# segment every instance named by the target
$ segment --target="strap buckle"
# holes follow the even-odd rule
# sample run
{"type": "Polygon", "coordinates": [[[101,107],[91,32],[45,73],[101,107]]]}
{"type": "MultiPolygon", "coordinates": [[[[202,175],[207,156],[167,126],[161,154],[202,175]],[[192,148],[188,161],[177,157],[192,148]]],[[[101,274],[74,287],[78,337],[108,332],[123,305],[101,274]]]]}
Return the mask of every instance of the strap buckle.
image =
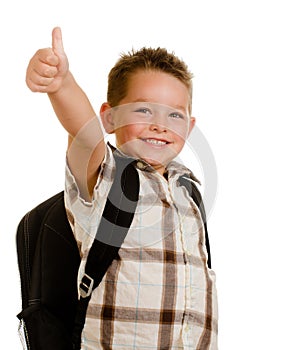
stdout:
{"type": "Polygon", "coordinates": [[[90,296],[93,290],[94,280],[90,276],[85,273],[81,281],[79,288],[80,295],[82,298],[86,298],[90,296]]]}

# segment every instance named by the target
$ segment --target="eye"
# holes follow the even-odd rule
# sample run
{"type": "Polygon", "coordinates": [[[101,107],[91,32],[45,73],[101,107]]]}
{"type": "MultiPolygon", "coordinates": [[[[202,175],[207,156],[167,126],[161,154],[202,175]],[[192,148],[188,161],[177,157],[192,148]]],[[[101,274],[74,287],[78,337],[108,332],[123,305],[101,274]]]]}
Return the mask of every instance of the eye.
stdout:
{"type": "Polygon", "coordinates": [[[152,113],[150,109],[146,107],[142,107],[137,109],[136,108],[135,112],[140,113],[147,115],[152,115],[152,113]]]}
{"type": "Polygon", "coordinates": [[[170,113],[169,116],[169,117],[179,119],[184,119],[185,117],[182,113],[176,112],[172,112],[174,113],[170,113]]]}

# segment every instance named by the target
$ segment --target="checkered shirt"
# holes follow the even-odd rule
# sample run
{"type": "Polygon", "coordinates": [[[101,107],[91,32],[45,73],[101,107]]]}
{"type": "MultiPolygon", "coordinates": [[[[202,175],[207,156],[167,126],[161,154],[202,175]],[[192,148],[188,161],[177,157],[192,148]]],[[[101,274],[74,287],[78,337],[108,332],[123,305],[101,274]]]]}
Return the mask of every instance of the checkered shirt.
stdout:
{"type": "MultiPolygon", "coordinates": [[[[217,301],[214,272],[206,266],[207,256],[204,231],[200,212],[185,188],[178,183],[179,176],[190,172],[186,167],[174,161],[167,166],[168,176],[167,180],[142,161],[138,161],[137,166],[140,182],[139,200],[132,224],[119,251],[119,257],[113,261],[101,283],[93,292],[89,305],[85,324],[82,335],[81,349],[87,350],[92,349],[184,349],[217,350],[217,301]]],[[[82,259],[78,275],[78,285],[83,275],[87,256],[97,230],[109,190],[114,179],[115,163],[112,151],[108,148],[94,192],[92,202],[87,202],[82,199],[74,178],[66,165],[65,205],[70,222],[81,253],[82,259]]]]}

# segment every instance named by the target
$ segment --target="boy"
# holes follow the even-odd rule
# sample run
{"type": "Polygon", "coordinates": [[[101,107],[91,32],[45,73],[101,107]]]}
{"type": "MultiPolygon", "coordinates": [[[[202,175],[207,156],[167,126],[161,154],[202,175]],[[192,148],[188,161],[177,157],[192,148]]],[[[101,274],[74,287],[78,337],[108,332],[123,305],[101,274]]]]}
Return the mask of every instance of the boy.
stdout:
{"type": "MultiPolygon", "coordinates": [[[[135,159],[140,181],[139,201],[131,227],[119,251],[119,258],[114,260],[98,288],[92,294],[82,335],[81,349],[217,349],[217,308],[214,272],[208,268],[203,225],[199,210],[186,191],[176,180],[184,173],[193,176],[188,169],[173,160],[180,152],[196,121],[191,115],[191,75],[183,62],[163,49],[144,49],[123,55],[110,72],[107,98],[107,102],[102,104],[100,114],[102,123],[106,132],[115,134],[118,152],[123,156],[135,159]]],[[[27,71],[26,83],[32,91],[47,93],[57,116],[69,135],[66,172],[65,205],[82,258],[78,279],[83,276],[86,258],[96,232],[113,178],[115,163],[110,146],[105,144],[103,131],[88,98],[77,84],[69,70],[67,57],[64,51],[60,28],[54,28],[52,35],[52,48],[39,50],[30,61],[27,71]]]]}

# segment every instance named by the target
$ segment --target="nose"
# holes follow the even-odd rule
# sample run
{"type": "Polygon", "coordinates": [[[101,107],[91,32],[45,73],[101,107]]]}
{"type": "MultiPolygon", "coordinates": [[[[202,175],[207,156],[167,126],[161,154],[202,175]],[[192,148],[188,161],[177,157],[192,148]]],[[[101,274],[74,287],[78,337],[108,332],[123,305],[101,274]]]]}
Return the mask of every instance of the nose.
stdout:
{"type": "Polygon", "coordinates": [[[155,115],[151,121],[149,127],[151,131],[154,131],[160,133],[167,132],[166,120],[164,119],[167,119],[162,117],[164,116],[160,115],[155,115]]]}

